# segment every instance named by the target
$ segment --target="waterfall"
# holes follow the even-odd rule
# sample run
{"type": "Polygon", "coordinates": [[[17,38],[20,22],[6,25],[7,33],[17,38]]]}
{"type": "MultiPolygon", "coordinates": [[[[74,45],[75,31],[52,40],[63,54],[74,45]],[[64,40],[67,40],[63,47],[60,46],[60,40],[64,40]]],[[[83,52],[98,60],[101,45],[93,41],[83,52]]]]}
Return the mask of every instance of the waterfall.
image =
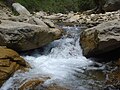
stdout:
{"type": "Polygon", "coordinates": [[[76,76],[82,76],[82,72],[83,73],[85,68],[94,63],[92,61],[87,59],[82,55],[82,51],[79,45],[79,37],[81,30],[81,28],[79,27],[73,26],[75,27],[70,27],[62,26],[66,34],[60,39],[53,42],[43,48],[43,51],[39,52],[41,51],[37,50],[33,51],[33,54],[29,55],[23,55],[24,59],[28,62],[29,62],[32,68],[32,69],[29,70],[29,72],[22,73],[16,72],[14,76],[9,79],[2,87],[1,90],[15,90],[12,88],[17,88],[19,85],[16,83],[14,82],[17,81],[21,82],[25,79],[26,79],[39,76],[47,76],[51,78],[48,80],[46,80],[45,84],[55,83],[60,84],[64,86],[70,87],[72,88],[71,90],[75,89],[76,90],[88,90],[81,86],[83,85],[80,86],[80,83],[83,83],[83,82],[80,77],[79,78],[76,76]]]}

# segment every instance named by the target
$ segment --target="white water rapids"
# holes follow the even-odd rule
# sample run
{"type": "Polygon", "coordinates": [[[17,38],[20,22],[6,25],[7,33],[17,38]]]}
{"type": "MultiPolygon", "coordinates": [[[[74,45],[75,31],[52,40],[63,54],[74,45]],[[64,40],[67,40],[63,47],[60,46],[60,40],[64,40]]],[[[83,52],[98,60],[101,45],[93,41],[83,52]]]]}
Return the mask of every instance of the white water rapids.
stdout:
{"type": "Polygon", "coordinates": [[[88,90],[81,86],[83,85],[80,86],[80,81],[82,81],[82,80],[78,80],[78,78],[76,75],[80,73],[83,73],[85,68],[93,63],[92,61],[87,59],[82,55],[82,51],[79,45],[79,38],[80,28],[76,27],[63,27],[64,29],[67,33],[67,35],[66,35],[62,38],[53,42],[47,46],[44,47],[44,51],[42,52],[37,51],[37,50],[31,55],[23,55],[24,59],[29,62],[32,68],[32,69],[29,70],[29,72],[23,73],[17,73],[12,77],[4,84],[0,90],[17,90],[18,84],[15,82],[17,81],[21,82],[25,80],[24,79],[40,76],[46,76],[51,78],[44,83],[48,84],[51,83],[55,83],[72,88],[71,90],[88,90]]]}

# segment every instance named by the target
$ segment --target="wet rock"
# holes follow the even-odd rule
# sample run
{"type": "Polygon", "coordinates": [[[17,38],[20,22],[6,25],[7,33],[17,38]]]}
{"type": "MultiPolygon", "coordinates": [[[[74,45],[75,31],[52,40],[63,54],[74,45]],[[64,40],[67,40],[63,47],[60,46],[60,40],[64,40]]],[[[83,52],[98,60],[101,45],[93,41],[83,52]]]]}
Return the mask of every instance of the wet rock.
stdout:
{"type": "Polygon", "coordinates": [[[13,73],[14,75],[15,71],[19,70],[17,69],[27,68],[28,66],[28,65],[22,57],[20,57],[18,53],[10,49],[6,48],[0,47],[0,87],[13,73]]]}
{"type": "Polygon", "coordinates": [[[42,85],[44,82],[44,80],[42,79],[30,79],[32,80],[27,80],[20,86],[18,90],[36,90],[36,88],[38,85],[42,85]]]}
{"type": "Polygon", "coordinates": [[[115,63],[115,65],[120,67],[120,59],[118,59],[115,63]]]}
{"type": "Polygon", "coordinates": [[[18,89],[19,90],[29,90],[27,89],[32,90],[70,90],[68,89],[67,89],[61,86],[55,84],[45,85],[44,82],[48,79],[50,78],[44,78],[42,79],[36,78],[28,80],[27,80],[21,85],[20,86],[18,89]]]}
{"type": "Polygon", "coordinates": [[[105,53],[118,49],[120,44],[120,21],[118,20],[114,20],[106,23],[103,23],[95,27],[84,30],[81,35],[80,40],[81,46],[83,50],[83,54],[87,57],[94,57],[99,55],[103,55],[101,54],[105,55],[105,53]]]}
{"type": "Polygon", "coordinates": [[[106,74],[106,75],[105,86],[106,84],[105,90],[119,90],[120,88],[120,67],[116,67],[118,68],[115,68],[106,74]]]}
{"type": "Polygon", "coordinates": [[[54,84],[52,84],[48,86],[43,90],[71,90],[64,87],[54,84]]]}
{"type": "Polygon", "coordinates": [[[38,48],[51,42],[54,40],[59,39],[62,35],[62,31],[56,28],[54,28],[52,29],[44,26],[29,24],[30,23],[15,22],[6,20],[2,20],[2,23],[0,25],[0,45],[2,46],[6,46],[13,49],[17,51],[24,51],[38,48]]]}

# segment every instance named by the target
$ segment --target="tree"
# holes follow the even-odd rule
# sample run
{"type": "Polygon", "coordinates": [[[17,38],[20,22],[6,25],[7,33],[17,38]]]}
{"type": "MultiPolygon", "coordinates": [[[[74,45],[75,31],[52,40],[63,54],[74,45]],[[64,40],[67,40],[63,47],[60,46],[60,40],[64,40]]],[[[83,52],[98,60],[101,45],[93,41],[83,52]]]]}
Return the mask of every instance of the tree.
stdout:
{"type": "Polygon", "coordinates": [[[106,11],[103,10],[104,0],[93,0],[96,6],[93,10],[95,13],[104,13],[106,11]]]}
{"type": "Polygon", "coordinates": [[[6,5],[11,6],[12,6],[12,4],[16,1],[14,0],[5,0],[6,4],[6,5]]]}

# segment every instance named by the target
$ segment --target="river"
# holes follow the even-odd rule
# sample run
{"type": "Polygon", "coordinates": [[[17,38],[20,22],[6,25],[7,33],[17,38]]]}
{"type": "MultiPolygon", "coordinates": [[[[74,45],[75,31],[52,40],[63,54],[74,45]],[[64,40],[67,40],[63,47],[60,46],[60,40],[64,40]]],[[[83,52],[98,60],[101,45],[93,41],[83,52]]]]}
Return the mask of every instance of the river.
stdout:
{"type": "MultiPolygon", "coordinates": [[[[15,82],[17,81],[22,82],[26,79],[32,78],[35,77],[42,77],[47,76],[45,77],[50,77],[50,79],[45,81],[45,84],[55,83],[65,87],[69,87],[72,90],[98,90],[98,87],[100,88],[101,86],[96,86],[101,84],[100,83],[96,84],[93,79],[89,78],[90,77],[83,73],[89,68],[95,69],[94,64],[96,63],[91,60],[86,58],[82,55],[82,50],[80,47],[79,42],[79,38],[81,30],[81,28],[76,26],[72,27],[66,26],[62,26],[62,27],[66,33],[62,38],[53,42],[46,46],[44,46],[42,50],[35,50],[29,55],[23,54],[24,59],[28,62],[29,62],[32,68],[32,69],[29,70],[29,72],[22,73],[16,72],[16,74],[12,77],[2,86],[1,90],[17,90],[19,86],[19,84],[15,82]]],[[[102,68],[103,68],[103,66],[99,67],[102,68]]]]}

